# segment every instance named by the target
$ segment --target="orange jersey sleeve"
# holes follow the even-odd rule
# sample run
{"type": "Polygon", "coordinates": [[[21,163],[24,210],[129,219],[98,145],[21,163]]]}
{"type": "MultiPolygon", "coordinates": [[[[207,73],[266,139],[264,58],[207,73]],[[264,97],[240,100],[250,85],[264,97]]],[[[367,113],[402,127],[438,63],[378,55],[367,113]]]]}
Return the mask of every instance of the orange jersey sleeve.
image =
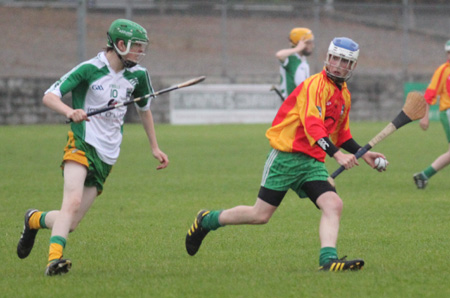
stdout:
{"type": "Polygon", "coordinates": [[[272,147],[278,150],[286,152],[301,152],[315,158],[320,161],[324,162],[326,154],[315,142],[324,137],[330,137],[334,144],[339,147],[343,143],[352,137],[349,128],[349,112],[351,104],[351,98],[345,82],[341,90],[327,77],[325,71],[312,76],[306,80],[293,91],[284,102],[280,108],[271,126],[266,133],[272,147]]]}
{"type": "Polygon", "coordinates": [[[437,97],[439,97],[440,101],[439,109],[442,111],[450,108],[450,64],[447,60],[447,62],[443,64],[437,69],[433,75],[430,83],[425,92],[424,97],[428,104],[433,105],[437,103],[437,97]]]}

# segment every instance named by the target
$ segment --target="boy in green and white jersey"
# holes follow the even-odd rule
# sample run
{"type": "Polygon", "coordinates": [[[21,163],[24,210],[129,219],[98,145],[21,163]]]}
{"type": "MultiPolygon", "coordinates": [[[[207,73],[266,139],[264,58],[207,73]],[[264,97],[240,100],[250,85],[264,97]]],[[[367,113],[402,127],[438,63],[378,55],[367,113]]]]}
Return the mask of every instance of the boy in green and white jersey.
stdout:
{"type": "MultiPolygon", "coordinates": [[[[116,73],[111,67],[105,52],[100,52],[96,57],[77,66],[55,83],[45,93],[52,93],[60,98],[72,91],[72,105],[74,109],[81,109],[87,113],[130,100],[130,96],[140,97],[153,92],[149,77],[146,69],[138,65],[128,69],[123,69],[116,73]]],[[[122,128],[127,107],[123,106],[91,117],[86,121],[71,124],[71,128],[75,135],[95,148],[102,161],[112,165],[118,159],[122,137],[122,128]]],[[[136,103],[138,110],[143,111],[149,110],[151,99],[144,99],[136,103]]]]}
{"type": "Polygon", "coordinates": [[[309,28],[295,28],[290,31],[289,39],[291,44],[291,48],[279,50],[276,55],[280,63],[280,87],[283,97],[285,98],[299,85],[307,78],[310,76],[310,68],[306,57],[312,53],[314,46],[314,36],[309,28]]]}
{"type": "MultiPolygon", "coordinates": [[[[119,155],[122,138],[122,128],[127,107],[123,106],[88,118],[87,113],[130,100],[131,96],[140,97],[153,92],[149,76],[147,70],[138,64],[145,54],[148,42],[147,31],[139,24],[123,19],[118,19],[112,23],[107,33],[108,41],[106,51],[100,53],[94,58],[78,65],[51,86],[45,93],[43,101],[46,106],[72,120],[62,164],[64,180],[63,202],[60,210],[43,212],[30,208],[25,214],[24,230],[17,246],[18,258],[26,258],[31,251],[38,230],[42,228],[52,229],[48,262],[45,272],[49,276],[67,273],[72,264],[70,260],[63,258],[63,252],[69,232],[74,230],[87,212],[95,199],[102,192],[104,183],[119,155]],[[71,91],[72,96],[72,108],[60,99],[71,91]]],[[[151,99],[145,99],[136,103],[145,130],[148,137],[153,155],[161,164],[156,169],[165,169],[169,163],[167,155],[159,149],[155,133],[153,118],[150,108],[151,99]]]]}

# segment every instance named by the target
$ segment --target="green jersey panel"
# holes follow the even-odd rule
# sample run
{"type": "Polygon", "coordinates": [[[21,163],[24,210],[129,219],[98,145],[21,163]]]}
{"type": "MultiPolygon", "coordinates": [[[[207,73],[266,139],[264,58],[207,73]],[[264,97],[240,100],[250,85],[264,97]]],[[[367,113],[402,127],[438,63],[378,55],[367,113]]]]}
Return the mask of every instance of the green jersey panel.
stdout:
{"type": "MultiPolygon", "coordinates": [[[[147,71],[145,68],[138,66],[128,70],[124,73],[124,77],[128,80],[133,84],[137,83],[134,90],[132,94],[134,98],[141,97],[153,93],[153,88],[147,71]]],[[[146,106],[149,107],[149,102],[151,102],[151,98],[147,98],[136,102],[137,108],[145,109],[146,106]]]]}
{"type": "Polygon", "coordinates": [[[306,57],[295,54],[285,59],[285,60],[280,66],[280,88],[282,93],[285,98],[299,85],[307,78],[310,76],[310,69],[306,57]]]}
{"type": "MultiPolygon", "coordinates": [[[[116,72],[111,68],[104,52],[100,52],[96,57],[77,66],[52,85],[46,92],[51,92],[61,97],[70,92],[72,93],[72,106],[77,109],[83,109],[88,113],[131,100],[131,96],[141,96],[150,93],[152,89],[147,70],[139,65],[116,72]]],[[[107,164],[113,165],[119,156],[124,120],[127,110],[127,106],[122,106],[115,109],[89,117],[90,121],[84,121],[80,123],[71,123],[72,130],[76,136],[95,148],[100,159],[107,164]]],[[[150,106],[150,100],[144,100],[138,104],[141,110],[148,110],[150,106]]]]}

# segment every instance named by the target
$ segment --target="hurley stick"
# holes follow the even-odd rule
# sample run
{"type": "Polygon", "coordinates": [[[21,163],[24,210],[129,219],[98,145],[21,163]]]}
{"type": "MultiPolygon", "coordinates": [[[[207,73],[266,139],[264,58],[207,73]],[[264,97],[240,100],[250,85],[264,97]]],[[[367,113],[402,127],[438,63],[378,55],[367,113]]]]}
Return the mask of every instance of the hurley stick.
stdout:
{"type": "MultiPolygon", "coordinates": [[[[424,117],[426,110],[426,103],[424,98],[422,94],[413,90],[412,92],[408,93],[406,100],[401,112],[395,117],[393,121],[389,124],[356,153],[355,156],[358,159],[377,144],[383,140],[388,136],[397,130],[401,127],[411,122],[412,121],[420,119],[424,117]]],[[[344,166],[340,166],[330,177],[329,182],[334,186],[334,180],[345,168],[344,166]]]]}
{"type": "MultiPolygon", "coordinates": [[[[206,76],[201,76],[173,86],[167,88],[156,92],[151,94],[148,94],[144,96],[140,97],[111,106],[91,112],[86,115],[89,117],[95,115],[124,106],[134,103],[146,98],[155,97],[162,94],[175,90],[186,87],[194,85],[201,82],[205,80],[206,76]]],[[[68,123],[72,122],[72,119],[69,119],[65,122],[68,123]]]]}

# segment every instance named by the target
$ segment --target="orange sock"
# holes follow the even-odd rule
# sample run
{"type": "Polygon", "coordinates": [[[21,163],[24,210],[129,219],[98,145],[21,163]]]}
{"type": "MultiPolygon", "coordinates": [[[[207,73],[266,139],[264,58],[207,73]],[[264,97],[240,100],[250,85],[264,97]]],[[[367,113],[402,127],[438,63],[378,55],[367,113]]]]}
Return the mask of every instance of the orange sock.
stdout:
{"type": "Polygon", "coordinates": [[[60,259],[62,258],[63,254],[63,250],[66,244],[66,239],[60,236],[52,236],[50,239],[49,257],[48,259],[49,263],[55,260],[60,259]]]}
{"type": "Polygon", "coordinates": [[[29,221],[28,223],[30,227],[30,229],[39,229],[41,228],[40,221],[41,216],[43,212],[38,211],[38,212],[33,213],[31,217],[30,216],[29,221]]]}

